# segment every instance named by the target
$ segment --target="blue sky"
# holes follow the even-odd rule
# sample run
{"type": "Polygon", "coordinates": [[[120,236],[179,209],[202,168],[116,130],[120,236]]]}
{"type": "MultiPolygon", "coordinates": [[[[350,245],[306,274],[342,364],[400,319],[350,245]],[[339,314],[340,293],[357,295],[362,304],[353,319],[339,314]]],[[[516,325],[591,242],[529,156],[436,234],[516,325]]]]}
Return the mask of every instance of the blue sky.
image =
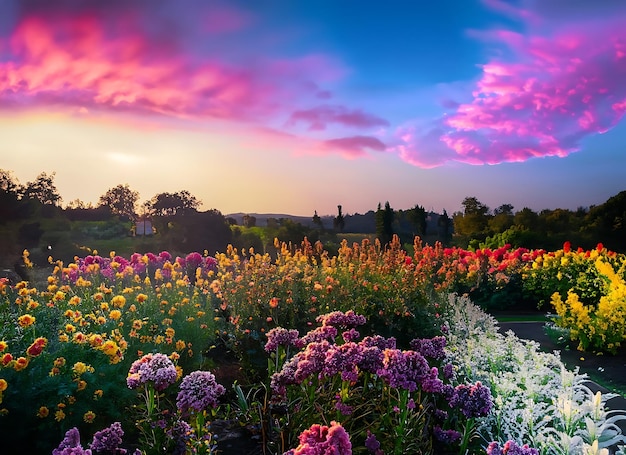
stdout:
{"type": "Polygon", "coordinates": [[[187,190],[203,202],[202,208],[224,212],[290,213],[295,215],[334,214],[341,203],[344,213],[363,213],[389,201],[394,209],[409,209],[417,204],[439,212],[460,210],[462,199],[472,195],[492,208],[509,202],[517,210],[589,207],[625,190],[626,34],[626,3],[621,1],[547,0],[369,1],[327,0],[228,2],[191,0],[81,1],[5,0],[0,5],[0,166],[24,184],[43,172],[53,173],[64,204],[76,199],[94,203],[110,188],[123,183],[140,192],[141,202],[161,192],[187,190]]]}

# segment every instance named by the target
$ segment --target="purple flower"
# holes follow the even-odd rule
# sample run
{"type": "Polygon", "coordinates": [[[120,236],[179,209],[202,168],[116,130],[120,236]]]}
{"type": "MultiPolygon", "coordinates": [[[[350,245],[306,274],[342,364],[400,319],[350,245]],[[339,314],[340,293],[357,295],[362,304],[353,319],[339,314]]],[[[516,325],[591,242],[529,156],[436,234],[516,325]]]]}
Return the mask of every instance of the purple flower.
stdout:
{"type": "Polygon", "coordinates": [[[94,434],[92,443],[90,444],[90,448],[94,453],[112,455],[118,454],[122,455],[126,453],[126,449],[120,449],[119,447],[122,443],[122,439],[124,432],[120,422],[115,422],[108,427],[94,434]]]}
{"type": "Polygon", "coordinates": [[[177,375],[176,368],[172,362],[166,355],[158,353],[154,354],[150,353],[145,355],[140,359],[136,361],[132,364],[127,377],[127,384],[130,389],[135,389],[145,384],[152,383],[156,391],[162,391],[176,381],[177,375]]]}
{"type": "Polygon", "coordinates": [[[324,340],[334,340],[338,332],[336,328],[332,326],[322,326],[308,332],[308,333],[302,337],[303,347],[310,343],[317,342],[324,340]]]}
{"type": "Polygon", "coordinates": [[[413,351],[401,351],[397,349],[387,349],[383,351],[383,366],[377,371],[377,375],[387,382],[391,387],[402,388],[411,391],[415,391],[421,383],[430,373],[429,365],[423,356],[417,352],[413,351]]]}
{"type": "Polygon", "coordinates": [[[356,329],[352,328],[351,329],[342,333],[342,336],[345,342],[352,342],[357,340],[360,338],[360,334],[356,329]]]}
{"type": "Polygon", "coordinates": [[[79,431],[75,426],[65,433],[65,436],[57,448],[52,450],[52,455],[92,455],[91,449],[83,449],[80,443],[80,436],[79,431]]]}
{"type": "Polygon", "coordinates": [[[365,440],[365,446],[367,450],[371,453],[375,455],[382,455],[383,451],[380,448],[381,444],[377,439],[375,435],[368,430],[367,432],[367,436],[365,440]]]}
{"type": "Polygon", "coordinates": [[[335,408],[337,410],[343,415],[347,416],[352,414],[353,412],[353,407],[344,403],[341,401],[341,397],[340,395],[336,395],[336,399],[335,408]]]}
{"type": "Polygon", "coordinates": [[[352,455],[352,447],[348,433],[345,430],[339,423],[332,421],[330,427],[324,425],[314,424],[307,430],[303,431],[299,437],[300,445],[296,448],[288,451],[283,455],[352,455]]]}
{"type": "Polygon", "coordinates": [[[324,366],[322,372],[325,376],[329,377],[341,373],[342,380],[350,381],[354,381],[358,380],[358,371],[357,367],[363,358],[360,345],[351,342],[340,345],[331,345],[326,352],[324,366]]]}
{"type": "Polygon", "coordinates": [[[340,311],[336,311],[323,315],[317,317],[316,321],[321,323],[325,326],[332,326],[337,327],[350,328],[366,324],[366,316],[358,315],[352,310],[347,311],[349,312],[344,313],[340,311]]]}
{"type": "Polygon", "coordinates": [[[454,380],[456,376],[456,374],[454,369],[454,365],[452,363],[448,363],[443,366],[443,375],[446,380],[454,380]]]}
{"type": "Polygon", "coordinates": [[[438,376],[438,370],[436,367],[432,367],[428,376],[422,379],[421,386],[422,390],[426,392],[433,393],[442,393],[444,389],[444,385],[442,381],[438,376]]]}
{"type": "Polygon", "coordinates": [[[172,426],[171,428],[166,431],[167,436],[173,441],[174,445],[172,450],[171,455],[185,455],[187,452],[187,441],[191,438],[192,428],[186,421],[182,420],[177,420],[172,426]]]}
{"type": "Polygon", "coordinates": [[[434,437],[439,441],[445,444],[453,444],[461,438],[461,433],[455,430],[450,429],[448,430],[444,430],[438,426],[434,426],[433,431],[434,437]]]}
{"type": "Polygon", "coordinates": [[[216,382],[215,377],[211,372],[205,371],[194,371],[183,378],[176,401],[178,409],[185,415],[191,411],[200,412],[210,407],[216,407],[218,403],[218,397],[225,393],[225,388],[216,382]]]}
{"type": "Polygon", "coordinates": [[[491,442],[488,446],[486,452],[487,455],[539,455],[538,450],[530,447],[526,444],[520,447],[515,441],[511,440],[508,440],[501,449],[498,442],[491,442]]]}
{"type": "Polygon", "coordinates": [[[440,360],[445,358],[446,354],[444,349],[447,342],[446,338],[442,336],[438,336],[431,339],[415,339],[410,342],[410,345],[413,350],[415,350],[424,356],[436,360],[440,360]]]}
{"type": "Polygon", "coordinates": [[[456,387],[452,396],[449,401],[451,407],[458,407],[464,416],[468,418],[486,416],[490,411],[493,405],[490,389],[484,386],[479,381],[472,385],[461,384],[456,387]]]}
{"type": "Polygon", "coordinates": [[[288,330],[281,327],[277,327],[270,330],[266,335],[268,340],[265,346],[265,351],[270,352],[275,351],[280,346],[288,347],[293,346],[297,348],[303,347],[302,341],[299,338],[299,332],[295,329],[288,330]]]}

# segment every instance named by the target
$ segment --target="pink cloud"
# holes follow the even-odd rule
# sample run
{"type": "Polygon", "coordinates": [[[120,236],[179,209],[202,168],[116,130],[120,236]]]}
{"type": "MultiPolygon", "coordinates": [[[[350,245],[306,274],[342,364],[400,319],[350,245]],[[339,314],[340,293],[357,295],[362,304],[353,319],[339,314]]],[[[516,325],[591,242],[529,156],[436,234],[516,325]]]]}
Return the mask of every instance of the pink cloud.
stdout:
{"type": "Polygon", "coordinates": [[[122,111],[185,118],[213,118],[247,121],[285,115],[291,110],[293,100],[315,99],[322,91],[318,85],[341,76],[344,70],[331,59],[321,54],[304,55],[293,59],[261,58],[245,66],[230,63],[220,55],[198,55],[177,45],[162,46],[159,39],[139,26],[134,15],[122,17],[114,24],[91,12],[78,15],[57,17],[53,22],[37,15],[25,16],[14,30],[10,40],[11,59],[0,62],[0,107],[33,107],[39,105],[55,105],[59,108],[75,109],[79,107],[108,111],[122,111]]]}
{"type": "MultiPolygon", "coordinates": [[[[476,84],[469,102],[461,103],[448,115],[441,118],[427,135],[400,137],[395,149],[406,161],[421,165],[441,165],[448,161],[457,161],[471,164],[498,163],[508,161],[523,161],[532,157],[565,156],[580,149],[580,143],[585,137],[610,130],[621,120],[626,110],[626,29],[622,24],[626,23],[626,15],[622,13],[621,17],[602,21],[578,21],[567,26],[562,25],[549,35],[531,31],[526,35],[505,30],[498,30],[480,34],[481,38],[495,40],[506,47],[512,57],[492,59],[482,66],[482,75],[476,84]],[[439,145],[435,154],[423,148],[434,145],[435,134],[440,134],[438,140],[449,150],[443,151],[439,145]]],[[[490,4],[502,6],[500,1],[489,1],[490,4]]]]}
{"type": "Polygon", "coordinates": [[[323,149],[329,151],[338,152],[345,157],[350,158],[359,158],[368,155],[368,150],[382,152],[386,150],[386,146],[380,139],[369,136],[352,136],[350,137],[346,137],[327,140],[322,142],[323,149]]]}
{"type": "Polygon", "coordinates": [[[295,111],[290,117],[288,123],[291,124],[303,123],[308,124],[308,129],[314,131],[325,130],[328,124],[339,124],[343,126],[357,128],[369,128],[390,125],[387,121],[374,115],[366,113],[360,110],[352,110],[343,106],[324,105],[309,109],[295,111]]]}

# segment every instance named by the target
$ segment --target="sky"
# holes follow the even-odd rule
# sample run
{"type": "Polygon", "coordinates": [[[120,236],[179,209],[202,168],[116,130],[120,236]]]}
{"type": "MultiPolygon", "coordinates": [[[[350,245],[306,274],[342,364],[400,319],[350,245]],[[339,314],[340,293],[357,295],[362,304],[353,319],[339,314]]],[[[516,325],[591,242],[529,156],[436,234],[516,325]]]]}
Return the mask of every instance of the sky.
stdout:
{"type": "Polygon", "coordinates": [[[511,203],[515,210],[574,209],[600,204],[626,188],[626,0],[387,0],[1,0],[0,5],[0,169],[11,171],[21,185],[34,180],[42,171],[51,174],[65,205],[77,199],[94,205],[107,190],[121,184],[139,192],[140,203],[162,192],[188,191],[202,202],[201,210],[216,209],[223,213],[274,213],[307,216],[336,214],[340,204],[344,214],[364,213],[388,202],[395,211],[419,205],[439,213],[461,211],[464,198],[473,196],[492,209],[511,203]]]}

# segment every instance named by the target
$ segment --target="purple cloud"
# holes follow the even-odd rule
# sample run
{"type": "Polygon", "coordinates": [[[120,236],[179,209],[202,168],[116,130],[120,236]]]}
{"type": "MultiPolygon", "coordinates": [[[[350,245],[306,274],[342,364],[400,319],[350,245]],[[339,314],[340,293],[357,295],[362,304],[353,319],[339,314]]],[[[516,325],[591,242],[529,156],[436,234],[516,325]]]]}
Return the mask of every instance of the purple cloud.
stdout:
{"type": "Polygon", "coordinates": [[[324,105],[309,109],[295,111],[290,117],[288,124],[293,125],[301,122],[309,125],[307,129],[314,131],[325,130],[329,124],[337,124],[348,127],[361,128],[383,127],[390,125],[387,121],[374,115],[366,113],[360,110],[352,110],[343,106],[324,105]]]}
{"type": "Polygon", "coordinates": [[[346,137],[327,140],[322,143],[325,150],[329,150],[335,152],[339,151],[344,156],[348,158],[358,158],[368,155],[367,151],[370,150],[381,152],[386,151],[386,146],[380,139],[369,136],[352,136],[350,137],[346,137]]]}

